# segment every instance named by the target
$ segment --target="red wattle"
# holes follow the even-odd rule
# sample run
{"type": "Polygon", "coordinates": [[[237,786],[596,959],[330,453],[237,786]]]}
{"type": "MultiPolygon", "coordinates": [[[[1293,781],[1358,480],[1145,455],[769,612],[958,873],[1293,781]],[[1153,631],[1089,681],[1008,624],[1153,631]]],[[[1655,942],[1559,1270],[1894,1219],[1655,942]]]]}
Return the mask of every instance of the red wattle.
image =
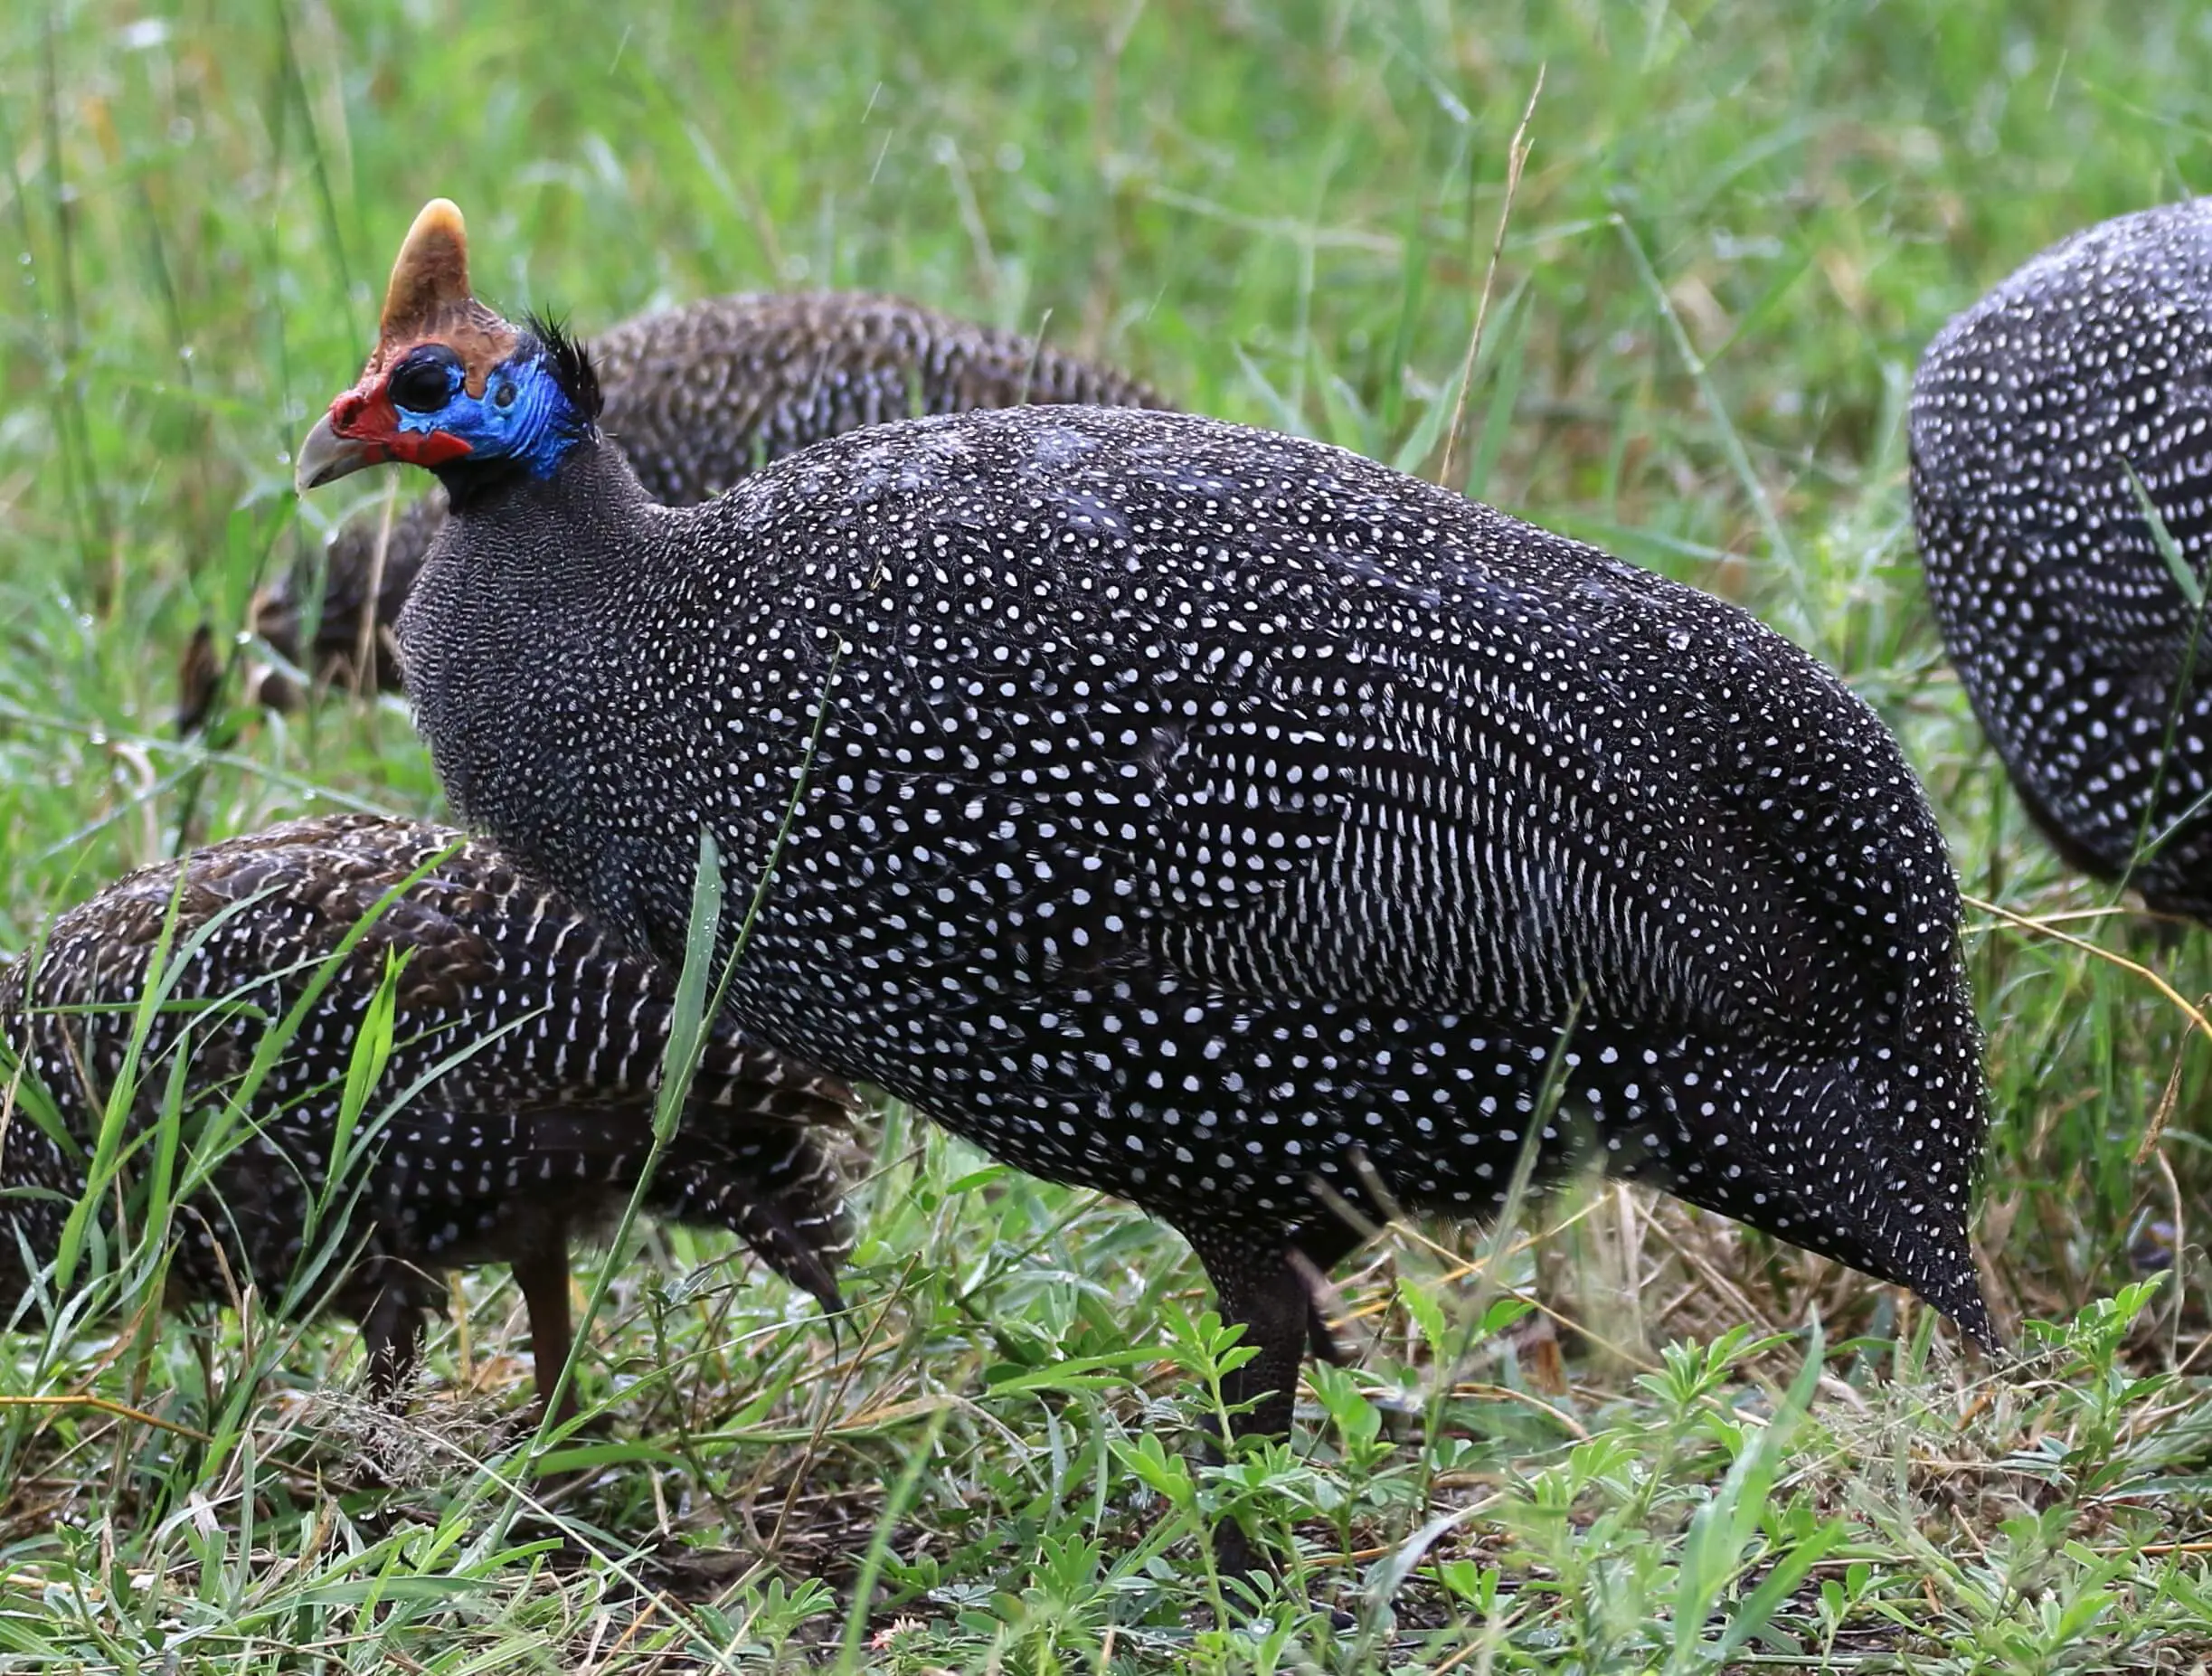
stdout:
{"type": "Polygon", "coordinates": [[[368,464],[392,460],[430,468],[466,456],[473,451],[469,442],[443,429],[421,433],[402,429],[398,412],[382,381],[368,390],[357,387],[338,396],[330,409],[331,428],[337,435],[361,446],[368,464]]]}
{"type": "Polygon", "coordinates": [[[441,430],[425,433],[401,433],[400,440],[411,447],[411,452],[400,454],[398,442],[393,445],[394,457],[420,466],[433,467],[472,453],[471,444],[449,432],[441,430]]]}

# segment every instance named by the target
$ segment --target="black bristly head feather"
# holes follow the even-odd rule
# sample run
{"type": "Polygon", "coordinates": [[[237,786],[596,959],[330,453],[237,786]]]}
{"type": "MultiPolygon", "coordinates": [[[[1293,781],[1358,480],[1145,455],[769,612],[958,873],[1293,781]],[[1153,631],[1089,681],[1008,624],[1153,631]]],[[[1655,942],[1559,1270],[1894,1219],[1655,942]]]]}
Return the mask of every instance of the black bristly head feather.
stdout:
{"type": "Polygon", "coordinates": [[[582,420],[596,425],[602,411],[603,400],[596,371],[584,344],[569,332],[565,317],[534,311],[524,317],[526,329],[544,346],[545,359],[564,393],[582,420]]]}

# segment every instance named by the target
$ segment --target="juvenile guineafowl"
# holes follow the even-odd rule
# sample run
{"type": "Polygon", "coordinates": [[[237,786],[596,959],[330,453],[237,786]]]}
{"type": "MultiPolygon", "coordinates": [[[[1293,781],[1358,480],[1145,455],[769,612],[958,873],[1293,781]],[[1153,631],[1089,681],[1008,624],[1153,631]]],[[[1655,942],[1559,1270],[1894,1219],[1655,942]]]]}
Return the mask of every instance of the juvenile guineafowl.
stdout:
{"type": "MultiPolygon", "coordinates": [[[[1160,406],[1158,397],[1137,380],[1039,345],[1033,337],[966,323],[898,298],[856,293],[739,294],[638,317],[594,339],[594,358],[604,398],[601,431],[621,449],[649,496],[670,506],[690,506],[717,496],[761,466],[835,434],[897,418],[1031,402],[1160,406]]],[[[447,511],[444,493],[437,489],[391,518],[367,515],[345,526],[325,554],[322,604],[307,668],[325,677],[345,681],[365,668],[373,684],[398,688],[398,668],[387,638],[447,511]]],[[[293,573],[256,606],[256,630],[295,663],[314,566],[293,573]]],[[[262,686],[273,699],[289,696],[279,684],[262,686]]]]}
{"type": "MultiPolygon", "coordinates": [[[[511,1264],[529,1310],[539,1392],[549,1392],[570,1350],[568,1243],[626,1204],[651,1145],[653,1101],[674,992],[651,961],[618,952],[561,898],[528,883],[490,847],[439,826],[349,815],[300,820],[135,872],[56,919],[38,946],[0,970],[0,1040],[51,1097],[57,1136],[19,1098],[0,1151],[0,1302],[12,1310],[25,1279],[21,1254],[47,1262],[79,1198],[152,971],[171,979],[142,1047],[129,1137],[145,1138],[179,1056],[189,1058],[185,1115],[213,1125],[234,1099],[245,1118],[206,1185],[177,1211],[171,1283],[187,1298],[220,1301],[251,1282],[267,1307],[323,1302],[362,1322],[373,1384],[389,1392],[413,1366],[425,1313],[443,1294],[433,1271],[496,1260],[511,1264]],[[349,1065],[366,1008],[393,959],[399,959],[389,1064],[359,1119],[362,1150],[339,1172],[326,1216],[315,1207],[329,1179],[349,1065]],[[269,1030],[305,999],[295,1033],[256,1091],[240,1088],[269,1030]],[[315,1266],[340,1217],[330,1267],[315,1266]],[[395,1115],[377,1127],[395,1094],[412,1090],[395,1115]]],[[[683,1121],[649,1187],[645,1208],[661,1218],[734,1230],[779,1274],[839,1309],[833,1267],[849,1245],[839,1179],[824,1139],[848,1110],[845,1087],[720,1026],[712,1037],[683,1121]]],[[[143,1147],[125,1159],[127,1181],[148,1169],[143,1147]]]]}
{"type": "Polygon", "coordinates": [[[1284,1429],[1312,1315],[1306,1270],[1328,1271],[1395,1207],[1469,1217],[1494,1213],[1527,1147],[1547,1179],[1582,1154],[1920,1293],[1985,1343],[1994,1340],[1968,1243],[1967,1211],[1982,1127],[1976,1034],[1958,960],[1956,885],[1920,787],[1875,715],[1813,661],[1739,611],[1332,447],[1189,416],[1073,406],[903,421],[818,444],[689,511],[656,507],[598,431],[588,359],[550,327],[511,327],[468,295],[460,216],[441,200],[420,216],[394,268],[379,347],[299,450],[302,488],[387,459],[436,469],[454,507],[399,627],[420,723],[455,807],[575,894],[585,913],[673,961],[681,948],[700,827],[714,830],[739,904],[774,866],[729,995],[732,1016],[760,1039],[896,1094],[1014,1165],[1127,1198],[1183,1231],[1259,1354],[1226,1382],[1257,1429],[1284,1429]]]}
{"type": "Polygon", "coordinates": [[[2212,653],[2201,639],[2202,612],[2175,579],[2130,477],[2132,469],[2189,571],[2204,579],[2212,522],[2212,198],[2122,217],[2075,236],[2034,259],[1938,336],[1919,365],[1911,411],[1912,495],[1922,559],[1946,644],[1977,713],[2028,810],[2070,864],[2101,878],[2128,877],[2154,908],[2212,920],[2212,653]]]}

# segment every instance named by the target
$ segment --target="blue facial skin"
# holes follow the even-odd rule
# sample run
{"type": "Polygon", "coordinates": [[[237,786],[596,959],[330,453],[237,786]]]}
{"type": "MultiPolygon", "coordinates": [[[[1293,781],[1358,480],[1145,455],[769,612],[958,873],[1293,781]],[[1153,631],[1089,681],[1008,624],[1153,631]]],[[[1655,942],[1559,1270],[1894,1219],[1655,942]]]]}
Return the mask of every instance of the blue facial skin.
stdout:
{"type": "Polygon", "coordinates": [[[446,432],[468,445],[469,452],[450,464],[460,469],[496,461],[509,461],[540,478],[549,477],[588,427],[554,376],[542,346],[526,338],[520,348],[488,374],[480,398],[466,392],[464,369],[449,349],[429,344],[411,351],[392,372],[389,386],[400,430],[416,433],[446,432]],[[428,405],[438,401],[442,374],[442,404],[428,405]]]}

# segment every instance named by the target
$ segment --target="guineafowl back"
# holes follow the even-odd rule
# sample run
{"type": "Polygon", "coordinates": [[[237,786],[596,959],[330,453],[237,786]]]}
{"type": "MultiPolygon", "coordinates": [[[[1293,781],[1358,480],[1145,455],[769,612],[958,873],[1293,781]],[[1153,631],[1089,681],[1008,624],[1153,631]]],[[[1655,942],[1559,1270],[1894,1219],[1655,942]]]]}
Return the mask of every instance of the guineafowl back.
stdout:
{"type": "Polygon", "coordinates": [[[1975,1037],[1958,963],[1956,889],[1928,806],[1888,733],[1834,677],[1742,611],[1333,448],[1196,418],[1075,406],[922,419],[845,436],[776,465],[690,512],[653,507],[614,452],[586,437],[529,470],[451,469],[457,507],[400,624],[420,721],[455,804],[617,933],[676,957],[702,826],[714,832],[733,881],[731,933],[774,866],[731,998],[735,1017],[767,1042],[892,1089],[1026,1169],[1126,1195],[1181,1226],[1294,1230],[1330,1219],[1329,1202],[1479,1214],[1498,1204],[1525,1144],[1550,1176],[1581,1152],[1920,1291],[1989,1337],[1964,1227],[1981,1122],[1975,1037]]]}
{"type": "Polygon", "coordinates": [[[2149,497],[2187,571],[2203,578],[2212,525],[2212,198],[2125,216],[2080,233],[2038,256],[1946,327],[1925,353],[1915,381],[1911,423],[1913,500],[1922,559],[1946,643],[1978,714],[2029,811],[2070,862],[2103,877],[2131,876],[2155,907],[2212,918],[2212,822],[2203,811],[2212,776],[2212,662],[2202,639],[2199,606],[2175,576],[2137,491],[2149,497]]]}
{"type": "Polygon", "coordinates": [[[909,417],[1037,402],[1158,407],[1158,394],[1131,376],[1045,346],[1035,336],[978,326],[894,298],[865,293],[746,293],[639,317],[592,341],[592,354],[606,393],[601,422],[653,498],[672,506],[689,506],[723,493],[759,467],[845,431],[909,417]]]}

